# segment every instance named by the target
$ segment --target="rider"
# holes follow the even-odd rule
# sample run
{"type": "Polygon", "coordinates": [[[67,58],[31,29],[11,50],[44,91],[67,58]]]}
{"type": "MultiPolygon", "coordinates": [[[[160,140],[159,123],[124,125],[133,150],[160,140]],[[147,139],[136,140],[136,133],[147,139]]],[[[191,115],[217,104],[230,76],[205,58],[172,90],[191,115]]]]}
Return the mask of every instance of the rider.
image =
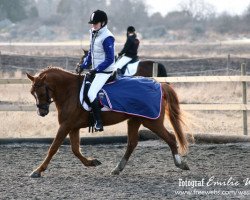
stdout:
{"type": "Polygon", "coordinates": [[[88,97],[90,101],[94,116],[95,120],[95,131],[103,131],[103,126],[101,118],[101,113],[100,106],[99,102],[97,98],[97,94],[111,75],[114,69],[114,63],[115,59],[114,50],[114,41],[115,43],[114,35],[108,30],[107,25],[108,20],[107,16],[105,12],[101,10],[96,10],[91,14],[89,24],[92,24],[92,27],[90,31],[90,39],[91,37],[90,49],[87,56],[83,61],[82,64],[78,65],[77,69],[77,73],[81,73],[85,69],[89,67],[92,63],[92,68],[89,72],[91,76],[95,75],[95,77],[88,92],[88,97]]]}
{"type": "Polygon", "coordinates": [[[140,41],[139,41],[135,32],[135,28],[133,26],[129,26],[127,29],[127,39],[125,44],[123,48],[119,54],[118,52],[118,57],[120,57],[120,58],[115,64],[116,68],[118,72],[123,74],[125,73],[125,69],[123,69],[124,66],[132,60],[138,58],[137,54],[140,41]],[[119,70],[120,68],[121,70],[121,71],[119,70]]]}

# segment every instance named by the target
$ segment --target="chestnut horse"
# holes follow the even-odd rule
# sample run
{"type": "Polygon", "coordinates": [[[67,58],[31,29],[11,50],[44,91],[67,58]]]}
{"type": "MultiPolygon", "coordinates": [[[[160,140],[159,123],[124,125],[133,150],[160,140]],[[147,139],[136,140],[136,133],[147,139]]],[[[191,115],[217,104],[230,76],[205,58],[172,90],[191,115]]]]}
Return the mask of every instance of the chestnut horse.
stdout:
{"type": "MultiPolygon", "coordinates": [[[[140,61],[139,63],[136,71],[134,75],[133,73],[133,76],[139,76],[148,77],[152,77],[153,75],[153,64],[156,63],[158,64],[157,77],[167,77],[167,72],[163,64],[150,60],[146,60],[144,61],[140,61]]],[[[89,52],[83,49],[83,56],[81,58],[79,63],[82,63],[84,58],[87,56],[88,53],[89,52]]]]}
{"type": "MultiPolygon", "coordinates": [[[[72,150],[75,156],[77,156],[84,165],[89,167],[99,165],[102,163],[96,159],[85,158],[80,151],[80,142],[79,129],[82,128],[88,127],[89,123],[88,119],[89,113],[82,108],[79,101],[79,93],[82,81],[85,75],[77,75],[59,68],[50,67],[43,70],[40,74],[33,76],[27,73],[27,77],[32,81],[31,94],[35,97],[38,115],[45,117],[49,112],[49,105],[53,102],[55,103],[58,113],[59,128],[53,142],[50,147],[47,155],[42,164],[35,169],[30,175],[32,177],[40,177],[42,172],[46,170],[50,161],[57,151],[67,135],[69,135],[72,150]]],[[[112,174],[119,174],[124,168],[130,156],[137,145],[138,141],[138,130],[141,124],[156,134],[170,146],[174,160],[176,166],[184,170],[189,170],[188,166],[181,158],[180,154],[186,153],[188,149],[188,143],[185,135],[182,129],[181,123],[182,124],[178,98],[174,90],[167,83],[162,83],[161,85],[163,93],[161,105],[161,112],[159,118],[153,120],[141,117],[110,111],[102,112],[101,117],[102,117],[104,126],[112,125],[127,120],[128,130],[128,137],[127,150],[118,165],[113,169],[112,174]],[[166,130],[163,124],[164,120],[165,110],[176,133],[173,134],[166,130]],[[177,142],[179,146],[179,150],[177,146],[177,142]]]]}

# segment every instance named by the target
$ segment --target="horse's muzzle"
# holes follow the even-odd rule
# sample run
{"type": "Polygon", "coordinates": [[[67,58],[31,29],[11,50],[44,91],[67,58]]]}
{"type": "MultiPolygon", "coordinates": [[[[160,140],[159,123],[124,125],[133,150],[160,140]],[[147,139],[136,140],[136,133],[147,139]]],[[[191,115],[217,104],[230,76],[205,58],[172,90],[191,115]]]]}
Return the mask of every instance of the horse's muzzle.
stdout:
{"type": "Polygon", "coordinates": [[[41,111],[39,108],[37,111],[37,112],[39,116],[44,117],[50,112],[47,111],[43,111],[45,110],[41,111]]]}
{"type": "Polygon", "coordinates": [[[37,108],[37,114],[40,116],[45,117],[49,112],[49,104],[45,104],[41,105],[37,105],[38,110],[37,108]]]}

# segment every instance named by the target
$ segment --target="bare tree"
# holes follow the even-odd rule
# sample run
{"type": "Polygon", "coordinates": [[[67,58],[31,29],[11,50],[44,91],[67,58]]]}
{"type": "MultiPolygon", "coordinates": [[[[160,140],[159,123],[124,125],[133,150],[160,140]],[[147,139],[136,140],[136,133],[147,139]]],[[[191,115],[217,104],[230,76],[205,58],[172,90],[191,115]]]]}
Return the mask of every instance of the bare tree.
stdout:
{"type": "Polygon", "coordinates": [[[37,2],[37,7],[39,15],[40,18],[44,20],[47,20],[51,18],[51,16],[52,16],[56,13],[57,7],[59,3],[59,0],[45,0],[41,1],[42,0],[38,1],[37,2]]]}
{"type": "Polygon", "coordinates": [[[208,3],[203,0],[182,0],[182,1],[179,5],[182,11],[188,12],[194,19],[198,20],[202,20],[210,18],[213,16],[215,16],[215,10],[214,6],[208,3]]]}
{"type": "Polygon", "coordinates": [[[249,27],[250,23],[250,4],[249,4],[246,10],[243,14],[243,20],[244,20],[246,25],[249,27]]]}
{"type": "Polygon", "coordinates": [[[131,25],[135,26],[137,30],[143,27],[147,26],[147,20],[148,18],[146,6],[145,6],[143,1],[141,0],[110,0],[110,2],[108,6],[108,12],[110,20],[110,24],[114,30],[118,32],[122,32],[126,30],[127,26],[131,25]]]}

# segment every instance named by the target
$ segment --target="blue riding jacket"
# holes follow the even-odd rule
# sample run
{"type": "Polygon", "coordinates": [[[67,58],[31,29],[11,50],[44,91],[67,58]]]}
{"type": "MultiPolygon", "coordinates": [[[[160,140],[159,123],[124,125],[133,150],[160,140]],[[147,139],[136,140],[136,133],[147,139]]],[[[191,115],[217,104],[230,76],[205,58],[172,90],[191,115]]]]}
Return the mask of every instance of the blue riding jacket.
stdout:
{"type": "Polygon", "coordinates": [[[81,65],[80,64],[81,68],[85,69],[92,64],[92,69],[95,69],[97,73],[98,72],[108,71],[112,71],[114,70],[112,66],[115,60],[114,51],[114,42],[115,40],[113,36],[107,28],[106,26],[99,30],[100,31],[95,31],[91,30],[91,42],[90,49],[87,56],[86,57],[81,65]]]}

